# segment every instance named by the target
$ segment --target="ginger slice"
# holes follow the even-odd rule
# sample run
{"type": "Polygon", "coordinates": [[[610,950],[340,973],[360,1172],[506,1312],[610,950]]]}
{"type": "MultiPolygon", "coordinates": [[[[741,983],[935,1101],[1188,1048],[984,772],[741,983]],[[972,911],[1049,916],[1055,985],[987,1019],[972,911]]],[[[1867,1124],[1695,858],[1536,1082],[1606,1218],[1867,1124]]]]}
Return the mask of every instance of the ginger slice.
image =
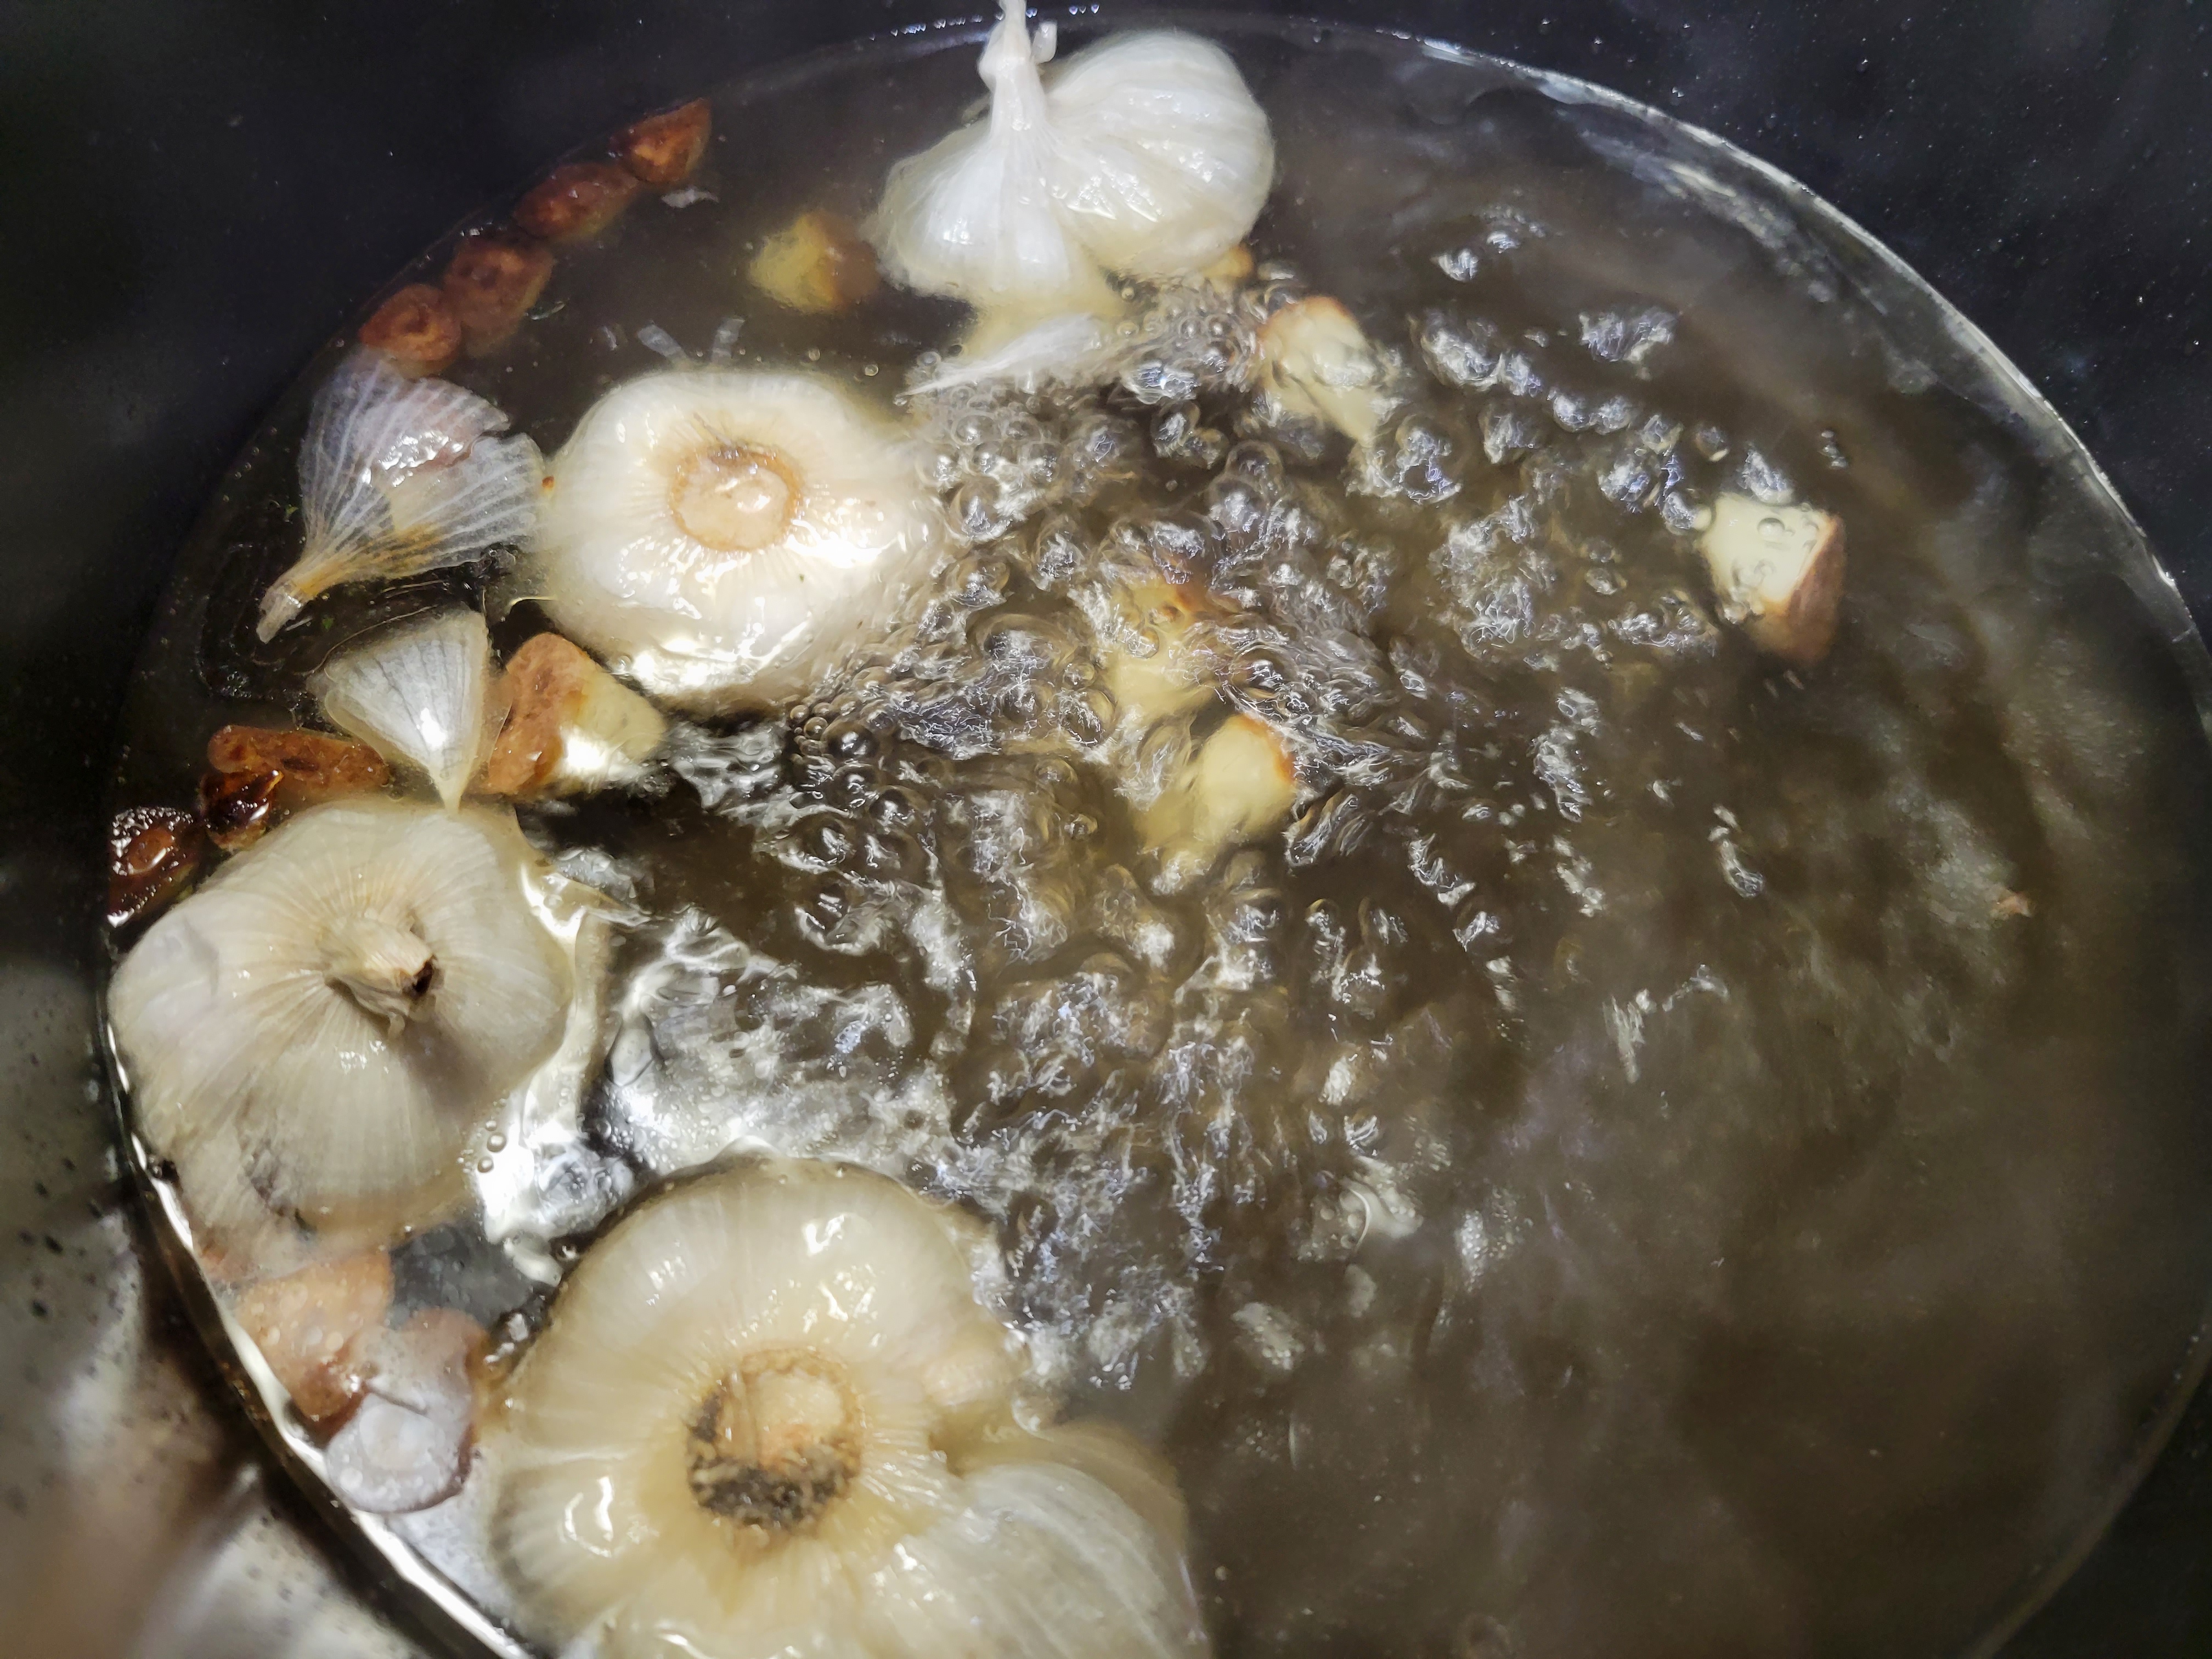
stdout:
{"type": "Polygon", "coordinates": [[[369,745],[331,734],[299,727],[278,729],[234,724],[222,727],[209,739],[208,764],[218,774],[276,772],[280,777],[274,799],[280,810],[295,810],[342,796],[381,788],[391,781],[390,767],[369,745]]]}
{"type": "Polygon", "coordinates": [[[659,191],[672,189],[689,177],[703,157],[711,133],[711,112],[708,100],[700,99],[640,120],[615,135],[611,147],[624,167],[647,186],[659,191]]]}
{"type": "Polygon", "coordinates": [[[1725,618],[1739,623],[1762,650],[1803,666],[1824,657],[1832,643],[1844,575],[1844,526],[1836,515],[1806,505],[1770,506],[1742,494],[1719,495],[1699,544],[1725,618]]]}
{"type": "Polygon", "coordinates": [[[1157,799],[1139,815],[1138,828],[1143,841],[1158,855],[1163,887],[1176,889],[1205,874],[1228,848],[1259,838],[1287,821],[1298,790],[1294,761],[1273,730],[1260,720],[1241,713],[1224,723],[1179,769],[1157,799]]]}
{"type": "Polygon", "coordinates": [[[400,289],[384,302],[358,331],[360,343],[384,352],[400,373],[414,379],[441,373],[459,357],[465,340],[461,324],[442,289],[427,283],[414,283],[400,289]]]}
{"type": "Polygon", "coordinates": [[[637,775],[666,735],[666,720],[645,699],[623,684],[581,649],[557,633],[533,635],[510,659],[501,681],[507,714],[483,772],[482,787],[487,793],[515,798],[576,793],[629,781],[637,775]]]}
{"type": "Polygon", "coordinates": [[[302,1417],[318,1425],[333,1420],[352,1407],[364,1387],[371,1352],[382,1329],[392,1300],[393,1281],[388,1254],[379,1249],[315,1263],[283,1277],[252,1284],[238,1297],[234,1315],[302,1417]]]}
{"type": "Polygon", "coordinates": [[[198,871],[204,854],[205,834],[199,821],[191,812],[163,807],[138,807],[117,813],[111,826],[106,915],[110,927],[121,927],[161,907],[180,892],[198,871]]]}
{"type": "Polygon", "coordinates": [[[779,303],[803,313],[823,314],[842,312],[870,298],[878,291],[879,278],[875,253],[852,223],[839,215],[817,209],[803,214],[764,243],[748,266],[748,280],[779,303]]]}
{"type": "Polygon", "coordinates": [[[611,162],[588,161],[562,164],[526,194],[514,210],[514,222],[529,234],[550,242],[585,242],[602,234],[629,206],[642,187],[635,173],[611,162]]]}
{"type": "Polygon", "coordinates": [[[1327,422],[1357,443],[1370,441],[1400,401],[1388,389],[1389,367],[1347,309],[1333,297],[1314,296],[1285,305],[1268,318],[1257,336],[1261,379],[1285,410],[1327,422]]]}
{"type": "Polygon", "coordinates": [[[552,273],[554,259],[551,251],[532,240],[514,233],[480,232],[461,239],[441,278],[441,289],[449,307],[462,327],[466,349],[472,356],[491,349],[507,340],[541,295],[552,273]]]}

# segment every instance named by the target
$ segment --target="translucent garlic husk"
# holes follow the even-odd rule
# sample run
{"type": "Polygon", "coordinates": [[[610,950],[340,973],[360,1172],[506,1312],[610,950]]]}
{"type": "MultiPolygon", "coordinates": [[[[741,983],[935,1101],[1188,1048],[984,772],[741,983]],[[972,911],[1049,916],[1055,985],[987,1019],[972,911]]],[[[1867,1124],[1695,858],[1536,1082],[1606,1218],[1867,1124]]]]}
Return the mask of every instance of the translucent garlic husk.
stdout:
{"type": "Polygon", "coordinates": [[[1031,39],[1019,0],[1003,0],[1001,19],[985,44],[978,70],[991,90],[990,115],[896,165],[866,229],[894,279],[910,288],[963,299],[985,312],[1008,308],[1035,319],[1059,313],[1112,313],[1113,283],[1105,273],[1158,281],[1196,275],[1231,252],[1251,228],[1273,184],[1273,148],[1267,120],[1228,55],[1214,44],[1177,31],[1118,33],[1070,58],[1047,84],[1038,68],[1053,56],[1057,35],[1048,23],[1031,39]]]}
{"type": "Polygon", "coordinates": [[[908,442],[834,384],[817,375],[705,368],[655,373],[613,389],[588,412],[554,462],[554,483],[537,543],[538,591],[556,625],[660,703],[710,714],[783,703],[804,693],[854,647],[889,629],[939,540],[934,505],[921,494],[908,442]]]}
{"type": "Polygon", "coordinates": [[[119,965],[109,988],[108,1013],[139,1133],[155,1156],[173,1161],[187,1211],[211,1248],[265,1237],[274,1219],[305,1223],[325,1245],[385,1242],[442,1217],[466,1197],[463,1150],[469,1131],[554,1048],[573,993],[570,965],[525,896],[524,873],[534,860],[509,814],[468,808],[455,813],[386,799],[353,798],[309,809],[280,826],[158,921],[119,965]]]}
{"type": "Polygon", "coordinates": [[[493,698],[494,668],[487,628],[481,613],[455,606],[423,621],[381,632],[335,656],[308,681],[326,716],[391,761],[410,766],[427,777],[446,806],[457,807],[475,776],[501,712],[493,698]]]}
{"type": "Polygon", "coordinates": [[[258,628],[261,639],[270,640],[313,599],[340,585],[368,580],[392,580],[468,562],[497,546],[524,544],[534,522],[544,471],[538,450],[526,436],[500,437],[509,423],[506,415],[484,399],[438,378],[408,379],[380,352],[362,349],[348,357],[318,392],[299,458],[305,543],[300,558],[263,596],[258,628]]]}
{"type": "Polygon", "coordinates": [[[744,1659],[780,1653],[891,1656],[1189,1656],[1206,1650],[1176,1543],[1181,1507],[1149,1461],[1109,1433],[1025,1432],[1012,1426],[1007,1404],[1018,1372],[1005,1332],[975,1301],[968,1254],[943,1215],[882,1176],[824,1165],[777,1164],[705,1177],[651,1201],[594,1246],[563,1286],[550,1322],[518,1368],[507,1401],[496,1543],[550,1642],[592,1644],[608,1659],[744,1659]]]}

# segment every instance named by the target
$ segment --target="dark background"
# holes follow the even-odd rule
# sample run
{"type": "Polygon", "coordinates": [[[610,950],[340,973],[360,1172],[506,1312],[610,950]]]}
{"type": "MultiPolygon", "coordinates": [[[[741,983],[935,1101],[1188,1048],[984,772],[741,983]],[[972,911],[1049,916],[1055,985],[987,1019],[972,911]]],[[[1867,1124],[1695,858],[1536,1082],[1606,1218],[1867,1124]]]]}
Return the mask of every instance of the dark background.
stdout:
{"type": "MultiPolygon", "coordinates": [[[[922,0],[789,0],[782,5],[566,0],[0,0],[0,948],[87,975],[110,719],[153,600],[198,503],[270,398],[364,295],[477,204],[524,182],[545,159],[648,106],[760,61],[963,12],[922,0]]],[[[1331,15],[1437,37],[1598,81],[1719,133],[1801,179],[1900,253],[1986,331],[2046,394],[2110,472],[2200,619],[2212,613],[2212,5],[2184,0],[1762,1],[1701,8],[1673,0],[1517,0],[1510,6],[1303,0],[1249,9],[1331,15]]],[[[2035,1656],[2212,1653],[2212,1409],[2201,1401],[2109,1542],[2007,1653],[2035,1656]]],[[[94,1110],[81,1089],[57,1092],[0,1039],[0,1090],[44,1085],[57,1110],[94,1110]]],[[[0,1153],[34,1163],[49,1136],[0,1153]]]]}

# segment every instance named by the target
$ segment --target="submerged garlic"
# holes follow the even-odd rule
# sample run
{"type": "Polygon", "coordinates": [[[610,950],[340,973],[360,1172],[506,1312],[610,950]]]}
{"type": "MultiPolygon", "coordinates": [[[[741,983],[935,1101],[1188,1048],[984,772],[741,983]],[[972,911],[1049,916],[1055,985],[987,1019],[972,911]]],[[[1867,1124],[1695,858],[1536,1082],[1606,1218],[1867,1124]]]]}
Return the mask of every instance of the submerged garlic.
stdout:
{"type": "Polygon", "coordinates": [[[424,621],[380,634],[331,659],[308,683],[333,723],[366,741],[386,758],[411,765],[426,775],[447,807],[458,805],[475,775],[497,711],[489,703],[493,667],[486,623],[480,613],[457,606],[424,621]]]}
{"type": "Polygon", "coordinates": [[[708,1176],[646,1205],[592,1248],[563,1287],[550,1322],[517,1370],[509,1401],[496,1542],[553,1644],[593,1640],[606,1659],[749,1659],[774,1653],[975,1659],[1135,1659],[1201,1654],[1205,1644],[1177,1549],[1178,1504],[1141,1454],[1109,1433],[1013,1430],[1006,1403],[1016,1373],[1005,1333],[975,1302],[968,1260],[941,1215],[895,1183],[866,1173],[802,1164],[708,1176]]]}
{"type": "Polygon", "coordinates": [[[1359,444],[1370,441],[1401,400],[1389,390],[1389,367],[1346,308],[1333,297],[1315,296],[1291,302],[1273,313],[1259,331],[1258,347],[1261,380],[1280,406],[1291,414],[1325,422],[1359,444]]]}
{"type": "Polygon", "coordinates": [[[305,542],[300,558],[263,596],[258,629],[262,640],[272,639],[308,602],[336,586],[365,580],[391,580],[462,563],[499,545],[524,542],[533,522],[544,472],[537,447],[526,437],[500,438],[508,417],[484,399],[441,380],[404,376],[380,351],[361,350],[348,358],[318,392],[299,459],[305,542]]]}
{"type": "Polygon", "coordinates": [[[933,506],[921,495],[908,444],[828,380],[803,374],[699,368],[653,374],[615,388],[590,410],[555,460],[554,485],[538,542],[542,599],[557,625],[659,701],[703,713],[775,704],[800,695],[854,644],[884,629],[934,546],[933,506]]]}
{"type": "Polygon", "coordinates": [[[571,995],[570,969],[526,898],[521,875],[530,852],[507,813],[449,812],[374,796],[314,806],[286,823],[157,921],[118,968],[109,990],[109,1015],[141,1135],[155,1155],[172,1160],[194,1220],[217,1234],[264,1226],[270,1213],[295,1215],[321,1232],[380,1241],[434,1218],[465,1193],[460,1160],[467,1133],[555,1046],[571,995]]]}
{"type": "Polygon", "coordinates": [[[1745,495],[1729,493],[1717,498],[1699,544],[1724,616],[1740,623],[1760,648],[1798,665],[1809,665],[1825,656],[1833,640],[1844,574],[1844,524],[1836,515],[1804,505],[1772,506],[1745,495]]]}
{"type": "Polygon", "coordinates": [[[1159,281],[1198,274],[1231,252],[1249,231],[1272,186],[1274,152],[1267,119],[1224,51],[1189,33],[1160,31],[1117,34],[1073,57],[1047,85],[1038,68],[1053,56],[1057,33],[1048,23],[1031,39],[1020,0],[1003,0],[1002,16],[985,45],[978,70],[991,90],[990,115],[895,167],[867,230],[894,279],[912,289],[961,298],[984,310],[1011,308],[1030,314],[1114,308],[1109,274],[1159,281]]]}

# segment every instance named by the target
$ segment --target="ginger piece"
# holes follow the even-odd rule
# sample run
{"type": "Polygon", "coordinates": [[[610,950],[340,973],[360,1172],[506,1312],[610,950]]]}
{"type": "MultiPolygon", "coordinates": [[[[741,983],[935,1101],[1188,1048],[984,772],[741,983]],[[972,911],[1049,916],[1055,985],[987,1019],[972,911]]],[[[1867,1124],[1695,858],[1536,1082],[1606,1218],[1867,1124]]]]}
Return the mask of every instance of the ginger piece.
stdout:
{"type": "Polygon", "coordinates": [[[1717,497],[1699,544],[1725,619],[1740,623],[1759,648],[1796,665],[1808,665],[1825,656],[1832,643],[1844,575],[1844,533],[1839,517],[1804,505],[1770,506],[1746,495],[1730,493],[1717,497]]]}
{"type": "Polygon", "coordinates": [[[689,177],[703,157],[711,133],[711,112],[708,100],[699,99],[638,121],[615,135],[611,147],[625,168],[647,186],[656,191],[672,189],[689,177]]]}
{"type": "Polygon", "coordinates": [[[507,665],[501,684],[507,712],[481,778],[487,793],[514,798],[574,793],[620,785],[636,779],[666,735],[667,721],[647,700],[620,683],[584,651],[557,633],[536,635],[518,649],[507,665]]]}
{"type": "Polygon", "coordinates": [[[465,347],[471,356],[480,355],[507,341],[541,295],[551,274],[554,262],[552,252],[538,242],[513,233],[478,232],[460,240],[441,278],[442,293],[464,332],[465,347]]]}
{"type": "Polygon", "coordinates": [[[781,304],[803,313],[823,314],[843,311],[873,296],[880,283],[874,251],[849,221],[835,213],[817,210],[802,214],[787,227],[768,240],[748,265],[748,280],[781,304]]]}
{"type": "Polygon", "coordinates": [[[268,728],[230,724],[219,729],[209,740],[207,763],[218,774],[276,772],[280,780],[272,797],[276,809],[288,812],[344,795],[382,788],[391,781],[390,767],[377,751],[365,744],[304,728],[268,728]]]}
{"type": "Polygon", "coordinates": [[[460,322],[441,289],[427,283],[413,283],[401,289],[387,299],[359,330],[360,343],[383,352],[398,372],[411,379],[440,374],[459,356],[465,341],[460,322]]]}
{"type": "Polygon", "coordinates": [[[525,231],[545,241],[556,243],[587,241],[602,234],[629,206],[642,187],[635,173],[611,162],[588,161],[562,164],[525,195],[514,211],[514,222],[525,231]]]}
{"type": "Polygon", "coordinates": [[[1359,444],[1370,441],[1401,401],[1388,390],[1389,367],[1345,306],[1332,297],[1313,296],[1281,307],[1261,326],[1258,337],[1261,379],[1287,412],[1322,420],[1359,444]]]}
{"type": "Polygon", "coordinates": [[[1252,278],[1255,270],[1255,261],[1249,245],[1241,241],[1199,273],[1201,278],[1221,289],[1232,290],[1252,278]]]}
{"type": "Polygon", "coordinates": [[[119,928],[152,912],[177,896],[198,871],[204,856],[205,836],[201,823],[191,813],[172,808],[139,807],[118,812],[112,822],[109,841],[109,878],[106,915],[110,927],[119,928]]]}
{"type": "Polygon", "coordinates": [[[1228,848],[1259,838],[1287,821],[1298,791],[1294,762],[1275,732],[1263,722],[1241,713],[1224,723],[1179,769],[1157,799],[1139,815],[1137,827],[1143,842],[1158,855],[1161,888],[1173,891],[1205,875],[1228,848]]]}
{"type": "Polygon", "coordinates": [[[393,1281],[388,1254],[379,1249],[311,1265],[283,1277],[252,1284],[238,1297],[234,1314],[302,1417],[316,1425],[331,1422],[349,1409],[362,1393],[392,1300],[393,1281]]]}
{"type": "Polygon", "coordinates": [[[1156,651],[1143,657],[1113,646],[1104,653],[1103,679],[1117,708],[1117,725],[1142,730],[1200,707],[1214,695],[1214,683],[1193,661],[1188,636],[1199,620],[1215,608],[1203,587],[1146,580],[1131,586],[1127,595],[1158,643],[1156,651]]]}

